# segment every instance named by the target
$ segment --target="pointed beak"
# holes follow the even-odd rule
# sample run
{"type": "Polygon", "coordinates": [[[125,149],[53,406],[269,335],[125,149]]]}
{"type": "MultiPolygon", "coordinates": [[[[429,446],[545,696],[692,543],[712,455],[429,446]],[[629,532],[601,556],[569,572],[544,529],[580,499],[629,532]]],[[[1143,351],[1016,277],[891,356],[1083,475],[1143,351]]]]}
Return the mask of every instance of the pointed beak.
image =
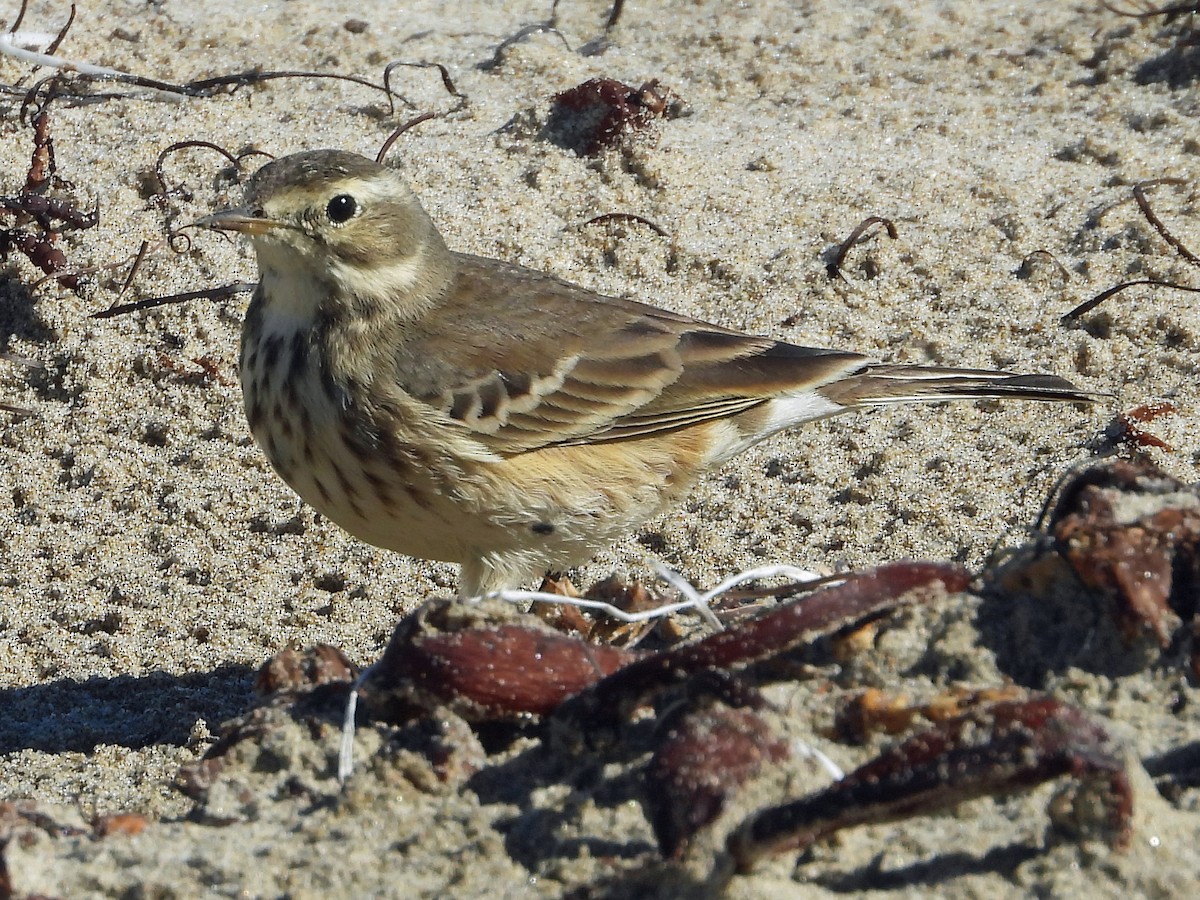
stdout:
{"type": "Polygon", "coordinates": [[[239,208],[220,211],[197,220],[194,226],[220,231],[243,233],[252,237],[266,234],[277,228],[286,226],[282,223],[266,218],[246,208],[239,208]]]}

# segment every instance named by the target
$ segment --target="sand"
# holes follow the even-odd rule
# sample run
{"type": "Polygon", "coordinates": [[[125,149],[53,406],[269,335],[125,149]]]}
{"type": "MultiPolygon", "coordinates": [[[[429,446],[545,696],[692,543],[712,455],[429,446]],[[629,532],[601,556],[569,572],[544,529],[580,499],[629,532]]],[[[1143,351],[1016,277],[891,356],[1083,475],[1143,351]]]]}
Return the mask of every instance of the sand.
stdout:
{"type": "MultiPolygon", "coordinates": [[[[584,584],[616,571],[644,578],[657,558],[701,586],[768,560],[828,571],[915,556],[981,566],[997,546],[1023,546],[1045,495],[1067,466],[1089,457],[1115,411],[1163,398],[1178,408],[1151,426],[1174,450],[1155,459],[1181,480],[1197,481],[1196,411],[1200,316],[1190,294],[1143,287],[1115,297],[1073,326],[1058,321],[1073,306],[1125,279],[1156,278],[1200,285],[1200,272],[1155,233],[1131,199],[1134,183],[1169,175],[1189,182],[1148,191],[1157,213],[1189,247],[1200,248],[1195,216],[1198,51],[1179,42],[1182,26],[1122,17],[1096,3],[631,3],[604,40],[605,3],[563,1],[557,30],[505,41],[549,15],[548,3],[366,2],[332,18],[318,1],[84,5],[59,55],[176,82],[262,67],[356,74],[377,82],[389,60],[443,63],[462,99],[448,94],[435,69],[397,69],[394,112],[378,91],[338,81],[282,80],[209,98],[141,97],[50,109],[58,168],[83,206],[99,205],[100,225],[62,238],[71,265],[101,267],[155,244],[128,293],[116,296],[127,268],[96,275],[79,295],[48,283],[14,250],[0,282],[0,351],[40,361],[41,370],[0,361],[0,402],[29,407],[26,418],[0,411],[0,800],[29,800],[60,825],[127,811],[149,818],[139,836],[94,837],[26,828],[4,851],[14,893],[68,896],[690,896],[700,893],[713,857],[700,850],[683,870],[661,864],[628,771],[546,756],[534,732],[496,750],[480,776],[448,786],[426,785],[379,750],[386,732],[362,730],[358,772],[343,796],[331,776],[336,730],[272,719],[271,740],[241,745],[223,780],[199,805],[172,786],[178,769],[210,748],[218,726],[253,706],[252,672],[285,646],[334,643],[360,664],[378,657],[397,618],[428,598],[454,592],[454,570],[364,546],[309,511],[273,474],[247,432],[234,368],[244,299],[174,305],[103,321],[87,317],[111,304],[255,278],[247,246],[199,233],[183,254],[162,247],[165,231],[239,199],[226,162],[208,150],[178,152],[164,163],[167,181],[188,191],[156,204],[147,185],[158,153],[174,141],[205,139],[236,151],[337,147],[373,155],[393,128],[422,111],[441,114],[402,136],[389,158],[405,172],[453,247],[552,271],[583,285],[802,344],[853,349],[891,360],[1057,373],[1111,397],[1093,407],[985,403],[901,409],[816,424],[760,445],[705,482],[680,508],[574,574],[584,584]],[[635,85],[658,78],[687,108],[632,145],[589,159],[549,141],[544,130],[555,93],[600,75],[635,85]],[[870,215],[892,219],[898,238],[877,234],[849,253],[842,279],[826,274],[829,253],[870,215]],[[582,225],[610,211],[645,216],[667,235],[636,224],[582,225]]],[[[973,801],[950,814],[849,832],[800,861],[785,856],[727,885],[730,897],[811,896],[880,889],[890,896],[1179,895],[1196,871],[1197,791],[1167,801],[1143,784],[1141,814],[1155,816],[1125,855],[1047,834],[1048,787],[1019,799],[973,801]]],[[[1174,652],[1135,666],[1007,656],[980,622],[981,599],[963,596],[895,624],[896,642],[916,649],[865,673],[824,673],[844,693],[876,680],[918,692],[959,680],[993,684],[1018,675],[1111,721],[1136,762],[1197,745],[1197,691],[1174,652]]],[[[868,753],[829,739],[830,697],[799,681],[785,689],[786,728],[850,766],[868,753]]],[[[7,194],[18,194],[33,142],[9,99],[1,148],[7,194]]],[[[65,4],[32,3],[22,29],[53,32],[66,20],[65,4]]],[[[1059,624],[1063,642],[1079,644],[1099,625],[1091,611],[1059,624]]],[[[2,59],[5,84],[28,76],[29,66],[2,59]]]]}

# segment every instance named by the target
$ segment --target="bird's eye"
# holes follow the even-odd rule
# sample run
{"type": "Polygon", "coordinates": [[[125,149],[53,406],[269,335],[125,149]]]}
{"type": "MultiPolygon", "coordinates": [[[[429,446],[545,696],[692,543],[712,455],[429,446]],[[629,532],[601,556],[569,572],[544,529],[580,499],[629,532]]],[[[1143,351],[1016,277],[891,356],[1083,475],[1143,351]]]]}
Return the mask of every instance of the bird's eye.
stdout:
{"type": "Polygon", "coordinates": [[[347,194],[341,194],[332,198],[327,205],[326,213],[330,221],[336,224],[341,224],[351,219],[358,209],[357,203],[353,197],[347,194]]]}

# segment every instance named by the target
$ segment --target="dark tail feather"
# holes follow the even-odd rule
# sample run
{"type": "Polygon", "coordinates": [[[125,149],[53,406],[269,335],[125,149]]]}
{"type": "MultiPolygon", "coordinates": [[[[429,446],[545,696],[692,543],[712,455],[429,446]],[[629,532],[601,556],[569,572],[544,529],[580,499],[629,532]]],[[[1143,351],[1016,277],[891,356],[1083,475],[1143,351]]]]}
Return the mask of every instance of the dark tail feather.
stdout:
{"type": "Polygon", "coordinates": [[[1089,403],[1104,395],[1082,390],[1065,379],[1050,375],[1021,375],[994,371],[894,365],[868,366],[858,374],[849,376],[819,389],[830,401],[846,407],[885,405],[907,402],[930,402],[961,399],[1000,398],[1089,403]]]}

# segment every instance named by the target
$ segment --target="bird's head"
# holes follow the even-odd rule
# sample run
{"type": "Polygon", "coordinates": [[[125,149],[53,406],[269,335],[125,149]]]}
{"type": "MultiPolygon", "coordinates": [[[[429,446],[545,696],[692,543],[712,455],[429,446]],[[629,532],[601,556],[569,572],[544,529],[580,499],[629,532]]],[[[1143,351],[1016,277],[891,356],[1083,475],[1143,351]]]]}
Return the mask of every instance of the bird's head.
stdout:
{"type": "Polygon", "coordinates": [[[441,290],[449,276],[451,255],[421,203],[396,171],[356,154],[332,149],[300,152],[274,161],[261,168],[247,184],[244,206],[203,217],[196,225],[220,231],[246,234],[254,243],[262,279],[288,285],[294,278],[322,287],[336,298],[389,302],[402,308],[411,302],[414,316],[441,290]]]}

